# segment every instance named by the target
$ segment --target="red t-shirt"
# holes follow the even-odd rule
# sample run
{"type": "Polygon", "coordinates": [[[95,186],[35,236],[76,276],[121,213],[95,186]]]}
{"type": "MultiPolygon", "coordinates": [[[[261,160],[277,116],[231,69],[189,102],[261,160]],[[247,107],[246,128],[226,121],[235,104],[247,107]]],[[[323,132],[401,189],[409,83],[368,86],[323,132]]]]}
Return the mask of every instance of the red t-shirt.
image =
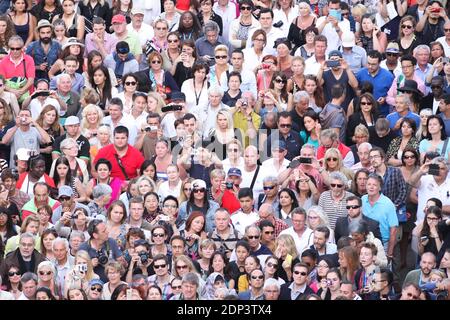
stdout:
{"type": "MultiPolygon", "coordinates": [[[[240,203],[234,194],[230,191],[229,190],[225,190],[223,195],[222,198],[222,203],[221,207],[226,209],[228,210],[230,214],[232,214],[241,208],[240,203]]],[[[215,196],[219,194],[220,190],[219,189],[215,196]]]]}
{"type": "MultiPolygon", "coordinates": [[[[6,80],[15,77],[25,77],[28,79],[35,78],[35,66],[34,59],[30,56],[26,54],[23,54],[21,62],[16,66],[12,61],[9,55],[5,56],[0,62],[0,74],[4,76],[6,80]],[[25,60],[25,65],[24,63],[25,60]]],[[[33,86],[30,86],[29,92],[32,93],[33,91],[33,86]]]]}
{"type": "Polygon", "coordinates": [[[176,2],[176,8],[180,10],[188,11],[190,7],[190,0],[179,0],[177,1],[176,2]]]}
{"type": "Polygon", "coordinates": [[[144,161],[144,158],[140,152],[136,149],[130,145],[129,145],[126,153],[123,157],[119,158],[128,176],[128,179],[126,179],[121,168],[120,167],[116,158],[117,153],[115,149],[113,143],[100,149],[95,159],[93,165],[95,165],[100,158],[104,158],[110,161],[112,165],[111,177],[117,177],[123,180],[127,180],[134,178],[138,176],[138,171],[144,161]]]}
{"type": "MultiPolygon", "coordinates": [[[[344,159],[348,153],[349,152],[351,152],[351,149],[342,143],[340,142],[337,149],[339,150],[342,156],[342,159],[344,159]]],[[[317,159],[319,160],[323,158],[325,154],[326,150],[324,146],[322,145],[318,148],[317,155],[317,159]]]]}

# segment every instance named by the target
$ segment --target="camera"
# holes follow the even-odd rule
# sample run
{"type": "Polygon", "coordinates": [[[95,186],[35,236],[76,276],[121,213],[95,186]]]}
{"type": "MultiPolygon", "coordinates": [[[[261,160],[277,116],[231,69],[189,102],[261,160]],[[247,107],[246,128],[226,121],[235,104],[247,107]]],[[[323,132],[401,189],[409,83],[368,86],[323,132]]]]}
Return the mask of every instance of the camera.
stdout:
{"type": "Polygon", "coordinates": [[[75,265],[75,270],[82,273],[86,273],[88,269],[88,266],[85,264],[79,264],[75,265]]]}
{"type": "Polygon", "coordinates": [[[231,182],[226,182],[226,188],[229,189],[233,189],[233,183],[231,182]]]}
{"type": "Polygon", "coordinates": [[[107,255],[101,250],[100,250],[98,251],[97,252],[97,256],[99,263],[99,264],[104,265],[106,265],[108,263],[109,259],[107,255]]]}
{"type": "Polygon", "coordinates": [[[145,128],[145,132],[148,132],[155,131],[159,128],[156,126],[148,126],[145,128]]]}
{"type": "Polygon", "coordinates": [[[142,251],[138,253],[138,255],[142,264],[145,265],[148,263],[149,259],[149,254],[146,252],[144,251],[142,251]]]}
{"type": "Polygon", "coordinates": [[[340,65],[340,61],[338,60],[327,60],[326,63],[327,67],[332,68],[339,67],[340,65]]]}
{"type": "Polygon", "coordinates": [[[441,8],[433,8],[432,7],[431,12],[435,13],[439,13],[441,10],[441,8]]]}
{"type": "Polygon", "coordinates": [[[170,105],[165,106],[167,107],[162,107],[161,110],[162,112],[179,111],[183,109],[183,106],[181,105],[174,104],[170,105]]]}
{"type": "Polygon", "coordinates": [[[437,164],[429,164],[429,167],[428,174],[436,176],[439,176],[440,171],[439,169],[439,165],[437,164]]]}
{"type": "Polygon", "coordinates": [[[300,163],[309,164],[313,163],[312,162],[312,159],[310,158],[304,157],[300,157],[299,160],[300,163]]]}
{"type": "Polygon", "coordinates": [[[295,159],[291,161],[288,167],[294,169],[298,167],[301,163],[299,160],[295,159]]]}

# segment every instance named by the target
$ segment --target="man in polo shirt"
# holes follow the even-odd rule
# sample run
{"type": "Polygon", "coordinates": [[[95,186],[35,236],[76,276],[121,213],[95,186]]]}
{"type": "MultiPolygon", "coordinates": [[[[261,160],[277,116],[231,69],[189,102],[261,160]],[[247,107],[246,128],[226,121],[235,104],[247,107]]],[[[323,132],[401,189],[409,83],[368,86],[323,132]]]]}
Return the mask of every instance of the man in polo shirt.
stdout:
{"type": "MultiPolygon", "coordinates": [[[[37,214],[37,209],[42,206],[47,205],[51,207],[53,212],[54,211],[61,206],[60,202],[50,197],[49,188],[47,184],[43,182],[38,182],[33,186],[33,191],[34,197],[26,203],[21,209],[21,213],[22,221],[29,215],[37,214]]],[[[51,220],[56,224],[57,220],[51,220]]]]}
{"type": "Polygon", "coordinates": [[[271,144],[276,142],[274,139],[278,138],[281,141],[285,142],[287,151],[286,159],[292,161],[294,157],[298,156],[302,147],[304,143],[298,132],[293,130],[292,127],[293,123],[291,114],[287,111],[283,111],[279,113],[277,124],[278,126],[278,131],[279,135],[275,134],[275,135],[271,134],[267,139],[268,143],[268,151],[270,151],[271,144]]]}
{"type": "Polygon", "coordinates": [[[141,61],[142,52],[142,48],[139,40],[136,34],[129,32],[127,29],[126,17],[122,14],[118,14],[113,17],[111,21],[114,32],[113,36],[119,41],[124,41],[128,43],[130,48],[130,52],[134,55],[135,59],[139,62],[141,61]]]}
{"type": "Polygon", "coordinates": [[[352,72],[355,74],[361,70],[362,68],[366,66],[367,62],[367,54],[364,48],[360,47],[355,44],[355,37],[354,33],[350,31],[351,32],[344,32],[342,36],[342,45],[341,50],[343,57],[347,62],[352,72]]]}
{"type": "Polygon", "coordinates": [[[380,52],[373,50],[368,53],[367,62],[367,67],[360,70],[356,75],[356,77],[359,83],[362,83],[366,81],[370,82],[373,86],[373,94],[379,105],[379,109],[380,113],[386,116],[389,112],[389,106],[386,102],[387,93],[391,86],[392,82],[394,78],[393,74],[387,70],[380,67],[380,63],[382,59],[382,56],[380,52]]]}
{"type": "Polygon", "coordinates": [[[100,17],[94,17],[92,22],[93,28],[93,32],[86,35],[86,39],[85,44],[86,44],[85,51],[85,56],[87,56],[91,51],[95,50],[99,51],[101,55],[105,58],[109,54],[113,52],[115,46],[118,41],[114,36],[106,32],[106,24],[104,19],[100,17]]]}
{"type": "Polygon", "coordinates": [[[95,163],[101,158],[104,158],[110,161],[112,165],[111,176],[114,177],[118,177],[123,180],[127,181],[136,177],[139,176],[139,170],[144,160],[142,154],[132,146],[127,143],[129,132],[127,128],[120,125],[114,129],[114,142],[102,148],[97,155],[93,164],[95,167],[95,163]]]}
{"type": "Polygon", "coordinates": [[[60,146],[61,142],[67,138],[72,138],[77,142],[79,149],[77,157],[86,161],[89,162],[90,156],[90,144],[87,138],[81,134],[80,125],[80,121],[78,117],[74,116],[69,116],[66,120],[64,125],[66,130],[66,133],[55,140],[53,144],[52,159],[54,160],[60,157],[61,153],[60,146]]]}
{"type": "Polygon", "coordinates": [[[401,125],[404,118],[409,118],[414,120],[416,124],[416,128],[419,128],[421,121],[419,115],[413,113],[410,109],[412,102],[406,93],[400,93],[401,91],[418,92],[417,87],[417,83],[413,80],[406,80],[403,87],[400,89],[398,89],[398,93],[395,99],[395,112],[390,113],[386,118],[390,123],[390,128],[396,135],[400,135],[401,131],[401,125]]]}

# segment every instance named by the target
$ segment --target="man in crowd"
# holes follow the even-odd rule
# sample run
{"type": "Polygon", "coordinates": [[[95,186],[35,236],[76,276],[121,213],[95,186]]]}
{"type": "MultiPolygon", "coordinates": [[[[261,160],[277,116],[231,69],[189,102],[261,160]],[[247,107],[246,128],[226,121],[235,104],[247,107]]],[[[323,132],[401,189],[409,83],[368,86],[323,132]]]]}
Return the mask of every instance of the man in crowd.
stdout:
{"type": "MultiPolygon", "coordinates": [[[[36,182],[33,188],[34,197],[27,202],[21,209],[22,214],[21,217],[23,221],[29,215],[37,214],[38,208],[45,205],[49,205],[54,212],[61,206],[60,202],[50,197],[50,192],[49,187],[46,183],[42,182],[36,182]]],[[[55,223],[58,220],[51,220],[55,223]]]]}
{"type": "Polygon", "coordinates": [[[106,25],[105,20],[101,17],[98,16],[93,18],[92,23],[93,29],[92,27],[93,32],[86,35],[85,45],[85,51],[87,55],[94,50],[99,51],[103,58],[105,58],[109,54],[113,52],[116,44],[118,40],[112,35],[106,31],[106,25]]]}
{"type": "Polygon", "coordinates": [[[225,254],[229,258],[231,254],[235,248],[237,241],[241,239],[242,235],[235,229],[231,223],[230,216],[229,212],[225,209],[221,208],[216,210],[215,217],[215,228],[212,232],[208,234],[208,238],[212,239],[216,244],[217,249],[225,254]]]}
{"type": "Polygon", "coordinates": [[[138,127],[135,121],[132,116],[125,114],[123,110],[124,108],[122,100],[118,98],[112,98],[109,103],[108,110],[110,115],[103,118],[102,123],[108,125],[111,130],[111,134],[114,134],[114,130],[119,126],[125,126],[128,130],[128,142],[131,146],[135,146],[138,131],[138,127]]]}
{"type": "Polygon", "coordinates": [[[315,292],[309,287],[308,282],[308,278],[309,280],[308,274],[309,270],[307,265],[303,263],[298,263],[294,265],[292,275],[293,280],[292,282],[281,285],[281,290],[279,300],[299,300],[303,297],[315,292]]]}
{"type": "MultiPolygon", "coordinates": [[[[277,134],[270,135],[267,140],[268,142],[268,152],[272,144],[276,144],[276,140],[284,142],[286,146],[287,152],[285,158],[292,162],[294,157],[299,156],[300,150],[304,143],[300,136],[298,132],[294,131],[292,128],[292,123],[293,123],[291,115],[286,111],[284,111],[279,113],[277,122],[278,130],[277,134]]],[[[272,155],[269,152],[268,156],[272,155]]]]}
{"type": "Polygon", "coordinates": [[[295,242],[296,247],[299,254],[300,254],[311,245],[310,241],[312,237],[310,236],[313,232],[306,224],[306,212],[302,207],[297,207],[291,212],[292,226],[284,230],[279,234],[287,234],[292,236],[295,242]]]}
{"type": "Polygon", "coordinates": [[[64,125],[66,130],[66,133],[59,137],[55,139],[53,144],[52,159],[55,160],[61,156],[61,151],[60,146],[61,142],[67,138],[73,138],[77,143],[79,148],[78,152],[77,157],[84,160],[84,161],[89,162],[90,156],[90,145],[89,141],[86,137],[81,134],[80,121],[78,117],[74,116],[69,116],[66,120],[64,125]]]}

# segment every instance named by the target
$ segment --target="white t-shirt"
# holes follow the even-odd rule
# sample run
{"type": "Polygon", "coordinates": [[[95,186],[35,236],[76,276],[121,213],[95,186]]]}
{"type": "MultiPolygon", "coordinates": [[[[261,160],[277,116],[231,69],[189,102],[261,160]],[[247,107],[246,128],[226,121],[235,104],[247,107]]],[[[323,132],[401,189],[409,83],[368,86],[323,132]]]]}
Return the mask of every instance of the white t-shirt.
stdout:
{"type": "MultiPolygon", "coordinates": [[[[328,22],[323,29],[321,34],[327,37],[327,45],[326,54],[327,54],[333,50],[337,50],[340,45],[341,47],[341,40],[338,34],[333,26],[330,22],[328,22]]],[[[343,33],[348,32],[350,32],[350,23],[345,17],[342,21],[338,22],[338,26],[341,30],[343,33]]],[[[327,17],[325,16],[323,16],[319,18],[318,19],[316,23],[316,26],[320,26],[327,17]]]]}
{"type": "Polygon", "coordinates": [[[57,110],[58,114],[61,115],[60,106],[59,102],[55,99],[50,97],[47,97],[42,105],[40,102],[37,98],[32,99],[29,105],[29,108],[31,112],[33,120],[37,120],[44,106],[50,105],[54,106],[57,110]]]}
{"type": "Polygon", "coordinates": [[[255,223],[259,220],[259,214],[253,210],[250,214],[246,214],[241,211],[243,210],[240,210],[231,216],[231,220],[234,228],[241,234],[245,234],[245,228],[255,223]]]}

